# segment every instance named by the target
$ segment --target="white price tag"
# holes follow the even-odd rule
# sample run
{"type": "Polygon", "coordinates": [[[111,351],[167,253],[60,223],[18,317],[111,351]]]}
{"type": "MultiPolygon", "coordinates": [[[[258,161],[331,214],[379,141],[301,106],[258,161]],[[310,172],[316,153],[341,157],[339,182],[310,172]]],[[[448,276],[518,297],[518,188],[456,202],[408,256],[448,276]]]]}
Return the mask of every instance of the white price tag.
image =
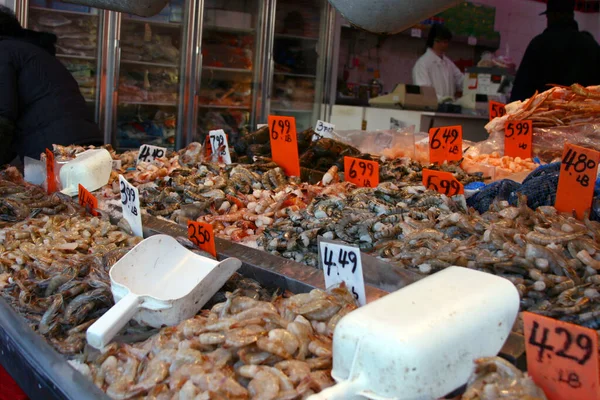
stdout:
{"type": "Polygon", "coordinates": [[[329,138],[333,138],[333,136],[332,135],[335,129],[335,125],[333,124],[318,120],[314,130],[316,134],[316,135],[313,136],[313,141],[317,140],[322,137],[329,138]]]}
{"type": "Polygon", "coordinates": [[[357,300],[360,305],[366,305],[366,296],[360,249],[358,247],[320,238],[319,236],[319,261],[323,269],[325,278],[325,283],[327,288],[338,284],[344,282],[350,291],[357,300]]]}
{"type": "Polygon", "coordinates": [[[262,129],[260,128],[266,127],[269,125],[267,124],[257,124],[257,130],[262,129]]]}
{"type": "Polygon", "coordinates": [[[112,169],[121,169],[122,165],[122,161],[120,160],[113,160],[112,163],[112,169]]]}
{"type": "Polygon", "coordinates": [[[473,46],[477,45],[477,38],[473,36],[469,36],[468,39],[468,45],[473,46]]]}
{"type": "Polygon", "coordinates": [[[420,38],[422,37],[422,30],[418,28],[412,28],[411,31],[411,37],[420,38]]]}
{"type": "Polygon", "coordinates": [[[166,156],[167,152],[166,148],[150,145],[145,144],[140,147],[137,160],[138,161],[150,162],[157,158],[160,158],[166,156]]]}
{"type": "Polygon", "coordinates": [[[122,208],[124,217],[129,224],[135,236],[143,237],[143,236],[140,201],[138,189],[133,186],[121,175],[119,175],[122,208]]]}
{"type": "Polygon", "coordinates": [[[229,149],[227,139],[225,132],[221,129],[222,130],[214,130],[209,132],[210,141],[213,153],[216,154],[220,151],[219,157],[222,157],[224,164],[230,164],[232,163],[229,149]]]}

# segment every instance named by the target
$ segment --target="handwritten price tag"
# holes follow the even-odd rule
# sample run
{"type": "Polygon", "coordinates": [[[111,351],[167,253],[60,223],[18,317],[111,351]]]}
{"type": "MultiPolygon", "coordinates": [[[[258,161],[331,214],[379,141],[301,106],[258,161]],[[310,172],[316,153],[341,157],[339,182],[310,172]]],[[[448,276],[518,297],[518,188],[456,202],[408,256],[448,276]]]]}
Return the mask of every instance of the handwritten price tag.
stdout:
{"type": "Polygon", "coordinates": [[[188,223],[188,238],[201,249],[207,252],[217,258],[213,229],[212,225],[204,222],[193,221],[189,220],[188,223]]]}
{"type": "Polygon", "coordinates": [[[47,191],[49,195],[57,191],[57,184],[55,170],[55,160],[54,155],[52,151],[48,149],[45,150],[46,158],[46,173],[47,191]]]}
{"type": "Polygon", "coordinates": [[[319,261],[324,272],[325,282],[327,288],[338,284],[344,282],[361,306],[366,304],[366,297],[360,249],[358,247],[344,244],[337,242],[323,239],[319,236],[319,261]]]}
{"type": "Polygon", "coordinates": [[[98,202],[97,198],[90,193],[85,187],[80,184],[78,186],[78,201],[81,206],[85,208],[90,214],[94,216],[98,216],[100,214],[96,210],[98,207],[98,202]]]}
{"type": "Polygon", "coordinates": [[[135,236],[143,237],[140,201],[138,189],[133,186],[121,175],[119,175],[122,208],[124,217],[129,224],[135,236]]]}
{"type": "Polygon", "coordinates": [[[335,129],[335,125],[330,123],[319,120],[318,120],[314,130],[316,134],[321,136],[323,137],[327,137],[331,138],[331,136],[335,129]]]}
{"type": "Polygon", "coordinates": [[[462,159],[462,136],[463,134],[461,126],[451,126],[447,127],[432,128],[429,133],[430,163],[442,163],[445,161],[458,161],[462,159]]]}
{"type": "Polygon", "coordinates": [[[295,117],[273,116],[269,116],[268,120],[270,132],[270,139],[273,161],[279,165],[285,172],[287,176],[300,176],[300,165],[299,160],[295,117]]]}
{"type": "Polygon", "coordinates": [[[507,121],[505,124],[505,150],[504,155],[512,157],[519,157],[523,159],[530,158],[532,157],[532,149],[533,131],[532,120],[524,120],[522,121],[507,121]]]}
{"type": "Polygon", "coordinates": [[[452,173],[427,169],[423,169],[422,173],[423,175],[423,184],[426,188],[434,190],[449,197],[461,194],[464,194],[464,186],[456,179],[452,173]]]}
{"type": "Polygon", "coordinates": [[[582,147],[570,144],[566,144],[564,150],[555,204],[556,209],[562,212],[570,213],[575,211],[578,218],[583,218],[584,213],[591,208],[592,201],[600,156],[599,152],[582,147]]]}
{"type": "Polygon", "coordinates": [[[505,105],[501,103],[494,101],[489,101],[489,117],[490,121],[494,119],[495,118],[504,116],[506,113],[505,105]]]}
{"type": "Polygon", "coordinates": [[[376,161],[365,160],[349,157],[344,157],[345,176],[345,180],[361,187],[367,187],[376,188],[379,184],[379,165],[376,161]]]}
{"type": "Polygon", "coordinates": [[[585,400],[600,399],[598,343],[598,336],[595,330],[585,328],[524,311],[523,315],[528,373],[539,386],[543,389],[549,400],[562,400],[572,399],[585,400]]]}
{"type": "Polygon", "coordinates": [[[138,155],[138,161],[149,162],[153,161],[154,159],[164,157],[167,153],[167,149],[162,147],[144,144],[140,148],[138,155]]]}
{"type": "Polygon", "coordinates": [[[222,159],[225,164],[230,164],[232,163],[228,144],[227,137],[224,131],[222,130],[214,130],[209,132],[209,136],[212,150],[215,153],[219,153],[219,162],[222,159]]]}
{"type": "Polygon", "coordinates": [[[120,160],[113,160],[112,163],[112,169],[116,170],[120,170],[122,167],[122,161],[120,160]]]}

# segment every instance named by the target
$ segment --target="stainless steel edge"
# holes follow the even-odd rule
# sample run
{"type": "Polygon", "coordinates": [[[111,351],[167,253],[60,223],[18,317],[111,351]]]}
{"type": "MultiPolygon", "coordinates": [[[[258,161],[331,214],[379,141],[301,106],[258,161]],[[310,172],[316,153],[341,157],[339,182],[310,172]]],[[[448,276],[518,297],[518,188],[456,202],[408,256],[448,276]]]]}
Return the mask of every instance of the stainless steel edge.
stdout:
{"type": "Polygon", "coordinates": [[[29,23],[28,19],[29,15],[29,0],[15,0],[15,15],[23,28],[28,28],[29,23]]]}
{"type": "Polygon", "coordinates": [[[100,126],[101,104],[101,89],[103,86],[103,75],[98,72],[102,71],[103,65],[103,61],[102,57],[104,56],[102,44],[104,40],[102,40],[105,35],[105,25],[104,16],[106,12],[103,10],[98,10],[98,25],[97,40],[96,63],[96,87],[95,96],[94,119],[96,123],[100,126]]]}
{"type": "Polygon", "coordinates": [[[258,11],[256,16],[255,33],[255,50],[252,89],[251,111],[250,122],[250,131],[256,130],[256,124],[263,122],[262,110],[262,106],[264,99],[263,90],[264,92],[263,81],[265,74],[264,70],[266,67],[266,58],[267,50],[265,45],[268,25],[268,17],[269,13],[267,1],[255,0],[258,4],[258,11]]]}
{"type": "Polygon", "coordinates": [[[277,0],[264,0],[266,11],[265,16],[266,18],[263,39],[264,37],[264,66],[261,79],[262,81],[262,92],[260,108],[260,114],[259,119],[264,122],[266,122],[270,112],[274,74],[274,61],[273,54],[275,30],[277,0]]]}
{"type": "Polygon", "coordinates": [[[331,69],[333,62],[331,58],[332,39],[333,33],[332,18],[333,10],[330,4],[326,1],[322,0],[322,4],[320,20],[320,32],[317,50],[318,59],[316,75],[315,94],[313,108],[313,118],[312,125],[314,126],[319,118],[325,121],[322,104],[326,103],[328,96],[328,92],[331,69]]]}
{"type": "Polygon", "coordinates": [[[114,129],[115,125],[114,120],[116,113],[116,91],[118,83],[118,68],[119,58],[118,54],[119,49],[118,45],[118,41],[120,37],[120,22],[121,18],[120,14],[112,11],[104,11],[102,22],[104,33],[99,44],[101,51],[100,61],[101,61],[99,72],[101,85],[99,88],[99,114],[98,123],[104,135],[104,143],[109,144],[116,145],[114,129]]]}

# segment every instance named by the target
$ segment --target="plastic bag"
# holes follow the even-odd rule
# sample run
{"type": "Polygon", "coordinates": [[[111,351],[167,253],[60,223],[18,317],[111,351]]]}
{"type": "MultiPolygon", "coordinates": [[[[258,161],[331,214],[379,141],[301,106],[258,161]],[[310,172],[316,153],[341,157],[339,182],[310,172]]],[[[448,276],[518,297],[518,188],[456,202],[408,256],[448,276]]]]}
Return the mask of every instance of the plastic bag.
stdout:
{"type": "Polygon", "coordinates": [[[360,130],[335,131],[331,134],[333,139],[349,145],[356,148],[363,153],[366,153],[378,156],[385,156],[391,159],[403,157],[407,157],[414,158],[414,145],[415,141],[414,126],[410,126],[399,130],[364,131],[360,130]]]}

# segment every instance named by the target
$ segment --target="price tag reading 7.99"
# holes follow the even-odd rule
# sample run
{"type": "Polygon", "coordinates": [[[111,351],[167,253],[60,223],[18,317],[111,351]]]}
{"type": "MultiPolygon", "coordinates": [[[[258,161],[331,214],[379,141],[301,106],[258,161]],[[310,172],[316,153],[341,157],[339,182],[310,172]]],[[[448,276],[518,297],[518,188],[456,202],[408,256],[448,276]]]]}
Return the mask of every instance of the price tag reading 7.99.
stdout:
{"type": "Polygon", "coordinates": [[[279,165],[285,172],[287,176],[300,176],[300,166],[296,130],[295,118],[291,117],[275,116],[268,116],[271,148],[273,161],[279,165]]]}
{"type": "Polygon", "coordinates": [[[357,247],[323,239],[319,236],[318,240],[319,250],[319,261],[324,272],[326,287],[328,288],[344,282],[361,306],[366,304],[366,294],[365,290],[360,249],[357,247]]]}
{"type": "Polygon", "coordinates": [[[458,161],[462,159],[462,136],[463,134],[461,126],[448,126],[450,127],[432,128],[429,133],[430,163],[442,163],[445,161],[458,161]]]}
{"type": "Polygon", "coordinates": [[[598,350],[598,337],[596,331],[531,313],[523,313],[528,373],[543,390],[550,400],[568,399],[595,400],[600,399],[599,365],[598,350]]]}
{"type": "Polygon", "coordinates": [[[376,161],[365,160],[349,157],[344,157],[344,172],[345,180],[355,184],[360,187],[365,187],[376,188],[379,184],[379,165],[376,161]]]}
{"type": "Polygon", "coordinates": [[[531,158],[532,154],[532,143],[533,135],[532,120],[523,120],[521,121],[507,121],[505,125],[505,155],[512,157],[519,157],[523,159],[531,158]]]}
{"type": "Polygon", "coordinates": [[[426,188],[431,189],[450,197],[460,194],[464,194],[464,187],[451,173],[447,172],[425,169],[422,170],[423,177],[422,183],[426,188]]]}
{"type": "Polygon", "coordinates": [[[215,257],[217,256],[215,243],[213,229],[212,225],[204,222],[192,221],[188,221],[188,238],[197,246],[201,249],[207,252],[215,257]]]}

